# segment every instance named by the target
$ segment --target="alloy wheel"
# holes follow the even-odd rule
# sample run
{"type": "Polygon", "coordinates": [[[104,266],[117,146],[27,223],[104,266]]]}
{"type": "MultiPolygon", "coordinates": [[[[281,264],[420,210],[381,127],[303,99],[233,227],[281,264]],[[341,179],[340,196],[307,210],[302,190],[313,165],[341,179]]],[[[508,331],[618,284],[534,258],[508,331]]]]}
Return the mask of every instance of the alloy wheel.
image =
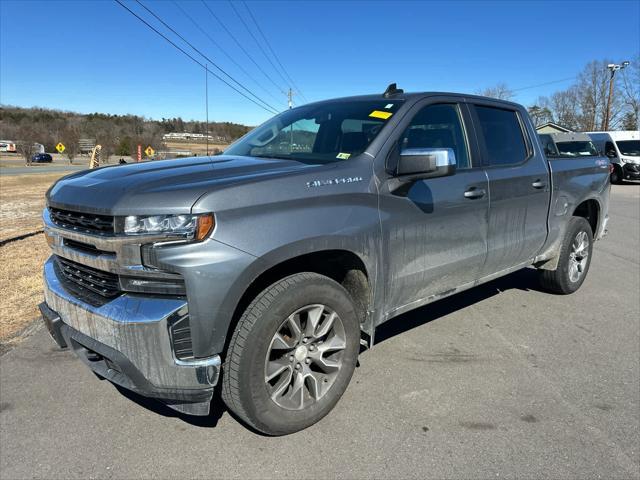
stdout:
{"type": "Polygon", "coordinates": [[[569,279],[575,283],[581,278],[587,266],[589,251],[589,239],[587,233],[584,231],[579,231],[571,245],[571,251],[569,255],[569,279]]]}
{"type": "Polygon", "coordinates": [[[265,382],[271,398],[280,407],[290,410],[301,410],[320,400],[332,387],[342,367],[342,355],[347,345],[344,325],[337,313],[325,305],[313,304],[304,307],[289,315],[281,324],[272,339],[267,353],[265,365],[265,382]]]}

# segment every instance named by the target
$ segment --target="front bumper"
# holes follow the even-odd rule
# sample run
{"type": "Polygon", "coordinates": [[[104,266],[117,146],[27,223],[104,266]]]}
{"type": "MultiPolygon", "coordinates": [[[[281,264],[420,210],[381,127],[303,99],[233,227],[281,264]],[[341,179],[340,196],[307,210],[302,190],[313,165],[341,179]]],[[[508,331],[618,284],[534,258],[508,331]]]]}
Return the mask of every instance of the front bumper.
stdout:
{"type": "Polygon", "coordinates": [[[173,319],[183,316],[188,312],[187,300],[180,297],[145,296],[136,294],[124,294],[101,306],[92,306],[67,293],[56,274],[52,257],[44,265],[44,289],[45,303],[41,307],[43,317],[52,336],[61,347],[69,346],[97,374],[123,387],[145,396],[159,399],[174,409],[190,414],[205,415],[209,413],[209,404],[219,377],[221,360],[218,355],[186,361],[175,358],[171,346],[169,327],[173,319]]]}
{"type": "Polygon", "coordinates": [[[625,179],[640,179],[640,164],[625,163],[623,166],[623,175],[625,179]]]}

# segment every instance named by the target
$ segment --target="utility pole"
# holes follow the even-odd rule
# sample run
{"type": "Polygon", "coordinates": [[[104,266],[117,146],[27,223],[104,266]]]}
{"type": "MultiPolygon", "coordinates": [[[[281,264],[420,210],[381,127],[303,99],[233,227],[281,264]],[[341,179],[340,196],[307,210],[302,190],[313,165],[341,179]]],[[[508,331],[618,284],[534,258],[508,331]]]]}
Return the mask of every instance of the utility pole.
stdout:
{"type": "Polygon", "coordinates": [[[291,109],[293,104],[293,90],[290,88],[289,87],[287,95],[288,99],[288,105],[289,109],[291,109]]]}
{"type": "Polygon", "coordinates": [[[605,121],[604,124],[604,131],[608,131],[609,129],[611,103],[613,92],[614,81],[615,73],[619,70],[626,68],[630,63],[629,61],[625,61],[621,64],[610,64],[606,67],[610,70],[609,89],[609,93],[607,101],[605,121]]]}
{"type": "Polygon", "coordinates": [[[206,127],[205,131],[206,141],[206,155],[209,156],[209,131],[208,126],[209,122],[208,111],[208,64],[205,64],[205,92],[206,114],[206,127]]]}

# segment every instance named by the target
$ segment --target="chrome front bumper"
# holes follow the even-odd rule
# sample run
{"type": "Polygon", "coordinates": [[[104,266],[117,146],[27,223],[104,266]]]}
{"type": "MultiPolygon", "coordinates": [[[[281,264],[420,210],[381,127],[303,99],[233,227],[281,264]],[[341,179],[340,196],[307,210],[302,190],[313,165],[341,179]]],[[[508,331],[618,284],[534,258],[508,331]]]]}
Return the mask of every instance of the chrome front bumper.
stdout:
{"type": "Polygon", "coordinates": [[[46,305],[60,317],[65,338],[76,353],[81,349],[103,355],[114,364],[121,364],[121,368],[94,370],[102,376],[144,395],[162,399],[173,408],[193,414],[208,414],[208,404],[219,376],[221,360],[218,355],[202,359],[186,361],[176,359],[172,351],[169,333],[169,324],[175,316],[183,316],[188,310],[187,301],[178,297],[157,297],[134,294],[124,294],[101,306],[95,307],[81,301],[66,291],[54,271],[54,260],[52,256],[44,265],[44,293],[46,305]],[[207,404],[206,413],[202,408],[189,410],[188,403],[199,402],[203,405],[207,404]],[[118,359],[108,359],[110,354],[118,359]]]}

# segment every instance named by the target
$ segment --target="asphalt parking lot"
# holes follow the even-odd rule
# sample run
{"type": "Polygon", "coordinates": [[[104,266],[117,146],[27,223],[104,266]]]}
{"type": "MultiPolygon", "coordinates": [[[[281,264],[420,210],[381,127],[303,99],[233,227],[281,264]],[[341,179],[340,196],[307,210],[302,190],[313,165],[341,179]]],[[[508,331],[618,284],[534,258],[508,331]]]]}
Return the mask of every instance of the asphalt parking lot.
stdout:
{"type": "Polygon", "coordinates": [[[555,296],[538,291],[535,272],[528,269],[407,314],[380,328],[377,347],[361,355],[361,363],[344,398],[327,418],[306,431],[282,438],[263,437],[245,428],[218,403],[210,417],[190,418],[101,382],[69,353],[57,351],[43,328],[0,358],[0,478],[204,478],[516,478],[640,478],[640,184],[629,184],[613,187],[608,237],[596,246],[589,276],[580,291],[570,296],[555,296]]]}

